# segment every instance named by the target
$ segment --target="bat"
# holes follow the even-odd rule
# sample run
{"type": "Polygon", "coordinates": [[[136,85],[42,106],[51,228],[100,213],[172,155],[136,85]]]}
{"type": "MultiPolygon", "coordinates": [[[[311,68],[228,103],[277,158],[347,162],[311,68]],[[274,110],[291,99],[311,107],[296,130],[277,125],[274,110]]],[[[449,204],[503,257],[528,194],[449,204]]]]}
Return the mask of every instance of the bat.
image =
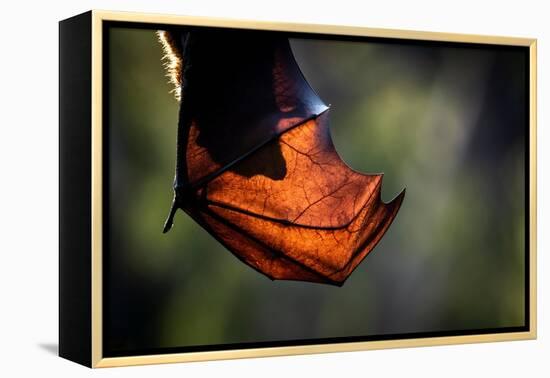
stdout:
{"type": "Polygon", "coordinates": [[[288,38],[279,33],[255,31],[200,29],[175,29],[157,32],[165,51],[165,64],[180,104],[177,137],[177,151],[173,199],[169,215],[164,226],[165,233],[171,229],[176,211],[180,208],[244,263],[273,280],[297,280],[341,286],[359,264],[381,239],[396,216],[404,197],[404,190],[392,201],[385,203],[381,200],[382,174],[362,174],[348,167],[340,158],[332,142],[329,127],[329,108],[308,84],[293,56],[288,38]]]}

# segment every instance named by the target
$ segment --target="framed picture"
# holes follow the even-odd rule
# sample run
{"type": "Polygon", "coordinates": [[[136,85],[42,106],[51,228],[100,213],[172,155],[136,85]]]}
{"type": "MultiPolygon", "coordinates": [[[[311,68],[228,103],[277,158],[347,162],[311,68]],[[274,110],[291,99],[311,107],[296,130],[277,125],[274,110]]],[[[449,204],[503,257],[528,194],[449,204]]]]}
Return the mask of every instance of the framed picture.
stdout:
{"type": "Polygon", "coordinates": [[[536,338],[536,40],[530,39],[304,24],[291,24],[161,15],[92,11],[60,22],[60,317],[59,352],[62,357],[90,367],[98,367],[526,339],[536,338]]]}

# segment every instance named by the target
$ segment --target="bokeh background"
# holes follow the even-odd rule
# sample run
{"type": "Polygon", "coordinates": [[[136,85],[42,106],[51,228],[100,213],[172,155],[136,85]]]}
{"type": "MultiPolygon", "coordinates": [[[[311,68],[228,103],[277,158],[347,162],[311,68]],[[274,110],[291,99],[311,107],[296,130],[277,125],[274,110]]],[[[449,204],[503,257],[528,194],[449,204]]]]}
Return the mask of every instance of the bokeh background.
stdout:
{"type": "Polygon", "coordinates": [[[290,38],[293,52],[307,80],[327,104],[331,104],[331,131],[339,154],[352,167],[363,172],[384,172],[383,199],[390,200],[406,186],[407,194],[397,218],[376,248],[368,255],[342,287],[290,281],[271,281],[239,261],[182,212],[177,213],[174,230],[162,235],[162,227],[172,199],[178,108],[160,60],[163,53],[153,29],[110,27],[107,40],[108,106],[106,130],[108,134],[108,216],[104,253],[105,269],[104,354],[122,355],[158,352],[180,347],[357,336],[387,336],[429,332],[462,331],[524,326],[525,322],[525,200],[526,56],[522,50],[504,47],[376,41],[365,42],[290,38]]]}

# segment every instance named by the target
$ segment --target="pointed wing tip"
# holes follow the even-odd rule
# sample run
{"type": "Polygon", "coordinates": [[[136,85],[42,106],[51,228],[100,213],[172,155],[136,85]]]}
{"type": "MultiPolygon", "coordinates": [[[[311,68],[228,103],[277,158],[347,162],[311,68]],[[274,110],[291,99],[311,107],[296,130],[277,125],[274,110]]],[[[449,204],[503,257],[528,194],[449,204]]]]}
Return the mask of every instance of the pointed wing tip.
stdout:
{"type": "Polygon", "coordinates": [[[397,201],[400,205],[403,201],[406,193],[406,186],[391,202],[397,201]]]}
{"type": "Polygon", "coordinates": [[[391,200],[386,202],[385,201],[381,201],[387,208],[387,209],[396,214],[399,211],[404,199],[406,191],[405,187],[402,191],[391,200]]]}
{"type": "MultiPolygon", "coordinates": [[[[381,201],[384,205],[397,207],[399,209],[404,199],[406,191],[406,187],[405,186],[399,194],[398,194],[392,199],[386,202],[386,201],[381,200],[381,201]]],[[[376,191],[377,189],[380,193],[381,191],[384,175],[383,171],[382,173],[375,174],[372,176],[375,176],[377,180],[376,187],[376,191]]]]}

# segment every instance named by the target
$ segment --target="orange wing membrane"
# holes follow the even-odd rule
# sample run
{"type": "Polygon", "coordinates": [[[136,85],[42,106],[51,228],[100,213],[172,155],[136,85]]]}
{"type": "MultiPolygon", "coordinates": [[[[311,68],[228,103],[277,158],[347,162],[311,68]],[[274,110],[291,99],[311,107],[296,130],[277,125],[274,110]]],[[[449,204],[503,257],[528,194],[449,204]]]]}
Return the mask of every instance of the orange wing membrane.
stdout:
{"type": "Polygon", "coordinates": [[[339,157],[332,142],[329,129],[329,109],[307,83],[292,54],[288,40],[279,34],[266,32],[195,30],[176,29],[159,33],[172,65],[178,69],[171,72],[181,99],[178,130],[176,172],[172,207],[164,228],[165,233],[172,227],[175,210],[182,209],[242,261],[272,279],[296,280],[341,285],[383,236],[397,214],[404,196],[404,191],[388,204],[382,202],[380,195],[382,176],[358,173],[347,166],[339,157]]]}

